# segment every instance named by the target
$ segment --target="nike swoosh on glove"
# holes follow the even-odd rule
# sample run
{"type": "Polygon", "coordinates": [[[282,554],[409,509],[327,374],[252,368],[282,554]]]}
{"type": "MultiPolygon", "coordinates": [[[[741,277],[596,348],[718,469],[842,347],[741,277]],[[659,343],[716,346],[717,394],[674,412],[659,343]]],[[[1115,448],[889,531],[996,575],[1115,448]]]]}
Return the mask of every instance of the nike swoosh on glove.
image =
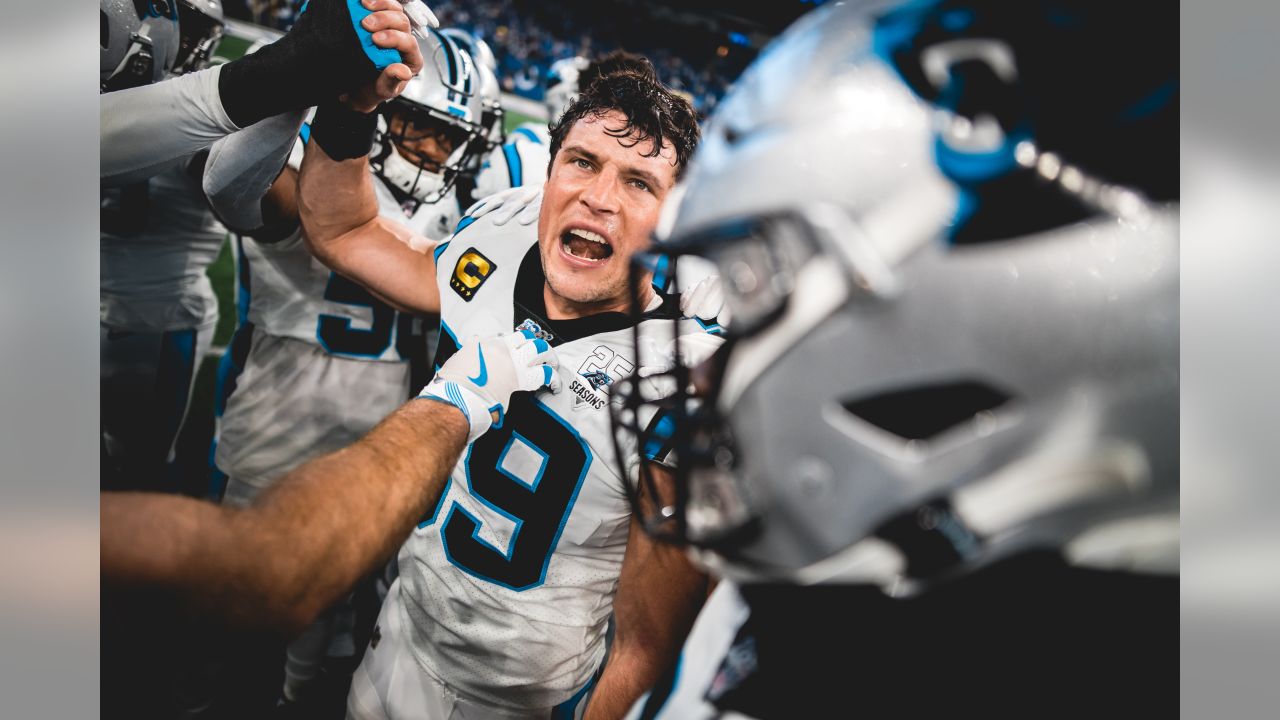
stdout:
{"type": "Polygon", "coordinates": [[[451,404],[461,410],[469,423],[468,444],[492,427],[500,427],[513,393],[520,391],[535,391],[547,385],[553,393],[560,391],[561,381],[555,370],[559,362],[550,345],[526,329],[516,333],[481,338],[474,335],[446,362],[418,396],[451,404]]]}
{"type": "Polygon", "coordinates": [[[492,223],[496,226],[502,226],[514,218],[518,224],[527,226],[537,221],[539,216],[542,198],[542,184],[516,187],[494,193],[473,204],[464,215],[477,218],[493,213],[492,223]]]}
{"type": "Polygon", "coordinates": [[[692,289],[681,294],[680,301],[681,314],[694,319],[709,333],[720,335],[730,326],[730,312],[726,305],[721,281],[719,275],[711,275],[698,282],[692,289]]]}
{"type": "MultiPolygon", "coordinates": [[[[256,52],[225,64],[220,68],[219,93],[227,116],[239,127],[244,128],[263,118],[336,100],[339,96],[375,79],[383,68],[402,61],[398,51],[377,46],[360,21],[372,13],[357,0],[306,0],[294,26],[286,35],[256,52]]],[[[429,10],[423,18],[434,19],[429,10]]]]}

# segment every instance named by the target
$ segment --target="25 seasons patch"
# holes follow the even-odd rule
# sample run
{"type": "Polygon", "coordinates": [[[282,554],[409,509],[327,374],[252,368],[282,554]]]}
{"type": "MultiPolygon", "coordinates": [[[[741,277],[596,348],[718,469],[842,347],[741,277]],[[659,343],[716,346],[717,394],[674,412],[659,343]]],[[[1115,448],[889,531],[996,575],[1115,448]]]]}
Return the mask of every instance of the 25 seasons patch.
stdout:
{"type": "Polygon", "coordinates": [[[465,301],[469,302],[475,295],[479,288],[496,269],[496,264],[473,247],[466,250],[458,260],[448,285],[465,301]]]}

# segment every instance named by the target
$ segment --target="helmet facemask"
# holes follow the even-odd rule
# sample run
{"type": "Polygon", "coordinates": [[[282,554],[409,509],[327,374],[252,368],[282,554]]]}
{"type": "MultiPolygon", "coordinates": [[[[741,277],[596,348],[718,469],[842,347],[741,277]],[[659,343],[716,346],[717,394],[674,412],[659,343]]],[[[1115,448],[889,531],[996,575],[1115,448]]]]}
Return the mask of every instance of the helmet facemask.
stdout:
{"type": "Polygon", "coordinates": [[[723,413],[724,373],[737,348],[777,323],[786,314],[803,270],[824,242],[804,215],[773,215],[720,224],[713,228],[656,245],[655,250],[632,258],[632,313],[640,309],[638,288],[648,273],[655,273],[654,285],[669,287],[677,296],[688,288],[681,287],[680,259],[712,263],[723,280],[726,305],[734,314],[733,324],[724,334],[724,344],[699,364],[690,365],[689,337],[681,338],[674,319],[669,343],[642,337],[638,323],[632,328],[640,372],[618,382],[613,391],[615,401],[610,407],[622,476],[627,479],[634,510],[648,533],[667,541],[712,549],[729,547],[750,539],[758,530],[758,499],[736,479],[742,452],[723,413]],[[660,462],[670,476],[652,472],[649,462],[660,462]],[[625,446],[638,448],[630,457],[622,451],[625,446]]]}
{"type": "Polygon", "coordinates": [[[481,125],[456,118],[433,108],[400,99],[387,102],[380,121],[376,143],[379,149],[377,155],[371,159],[372,169],[397,188],[422,203],[434,204],[446,196],[460,177],[474,172],[476,156],[480,156],[486,143],[485,128],[481,125]]]}

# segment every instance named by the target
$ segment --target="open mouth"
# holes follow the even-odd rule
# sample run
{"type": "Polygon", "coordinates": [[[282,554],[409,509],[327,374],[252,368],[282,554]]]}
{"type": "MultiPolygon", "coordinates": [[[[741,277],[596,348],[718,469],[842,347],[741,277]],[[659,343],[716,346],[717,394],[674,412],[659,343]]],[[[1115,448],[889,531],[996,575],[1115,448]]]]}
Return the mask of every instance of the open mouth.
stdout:
{"type": "Polygon", "coordinates": [[[612,256],[613,250],[606,239],[599,234],[583,229],[575,228],[562,233],[560,240],[565,251],[574,257],[586,260],[598,262],[607,259],[612,256]]]}

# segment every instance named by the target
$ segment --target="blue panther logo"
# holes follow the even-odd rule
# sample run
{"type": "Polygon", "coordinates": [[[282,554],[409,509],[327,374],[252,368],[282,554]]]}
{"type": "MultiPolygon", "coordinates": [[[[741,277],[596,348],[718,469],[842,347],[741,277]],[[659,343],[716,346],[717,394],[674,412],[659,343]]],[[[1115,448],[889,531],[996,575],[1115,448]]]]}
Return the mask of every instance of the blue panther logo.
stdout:
{"type": "Polygon", "coordinates": [[[596,370],[581,374],[590,384],[593,390],[597,390],[612,383],[613,379],[603,371],[596,370]]]}

